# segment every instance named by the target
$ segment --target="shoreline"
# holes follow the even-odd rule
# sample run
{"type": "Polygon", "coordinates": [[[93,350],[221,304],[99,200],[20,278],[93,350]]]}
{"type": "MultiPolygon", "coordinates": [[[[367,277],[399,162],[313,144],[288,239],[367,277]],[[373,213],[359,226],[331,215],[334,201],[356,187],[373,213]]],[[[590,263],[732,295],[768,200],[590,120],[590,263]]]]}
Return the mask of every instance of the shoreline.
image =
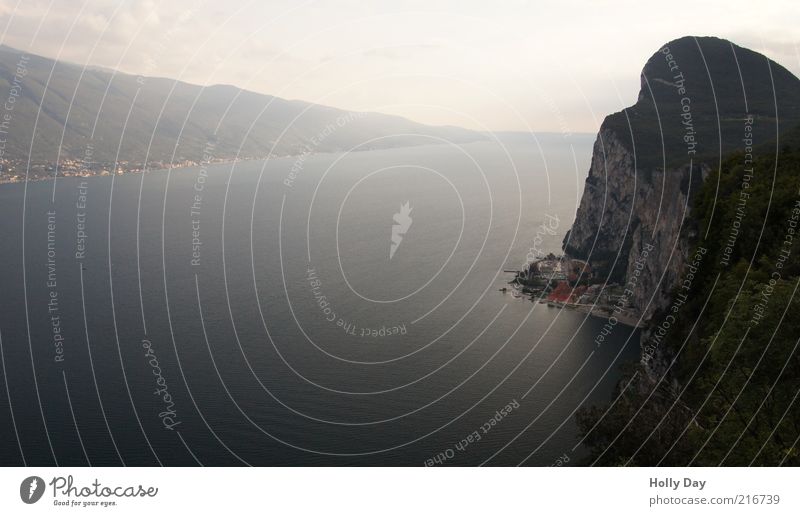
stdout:
{"type": "MultiPolygon", "coordinates": [[[[612,316],[614,310],[604,306],[596,305],[565,304],[565,307],[596,317],[609,320],[612,316]]],[[[633,328],[642,329],[646,326],[643,320],[642,322],[638,316],[627,314],[618,314],[613,315],[619,323],[633,328]]]]}
{"type": "MultiPolygon", "coordinates": [[[[530,296],[530,300],[535,302],[538,300],[538,304],[546,304],[550,307],[562,309],[567,309],[583,313],[598,318],[609,320],[613,312],[613,308],[605,305],[593,305],[587,304],[567,303],[538,298],[530,296]]],[[[640,329],[644,329],[646,325],[645,321],[640,321],[640,316],[631,314],[617,314],[613,316],[620,324],[630,327],[640,329]]]]}
{"type": "MultiPolygon", "coordinates": [[[[215,165],[233,164],[246,161],[258,161],[265,158],[242,158],[238,159],[223,159],[207,162],[177,162],[170,166],[162,166],[144,167],[138,166],[135,168],[123,169],[118,168],[116,172],[104,168],[103,170],[79,173],[40,175],[26,178],[12,179],[5,177],[0,178],[0,185],[19,184],[29,182],[41,182],[56,179],[78,178],[87,179],[85,178],[107,177],[129,175],[135,175],[147,173],[166,171],[176,169],[182,169],[215,165]]],[[[71,172],[74,169],[67,169],[71,172]]]]}
{"type": "Polygon", "coordinates": [[[524,270],[514,272],[514,279],[508,283],[522,297],[526,297],[535,302],[553,307],[570,309],[608,321],[613,318],[618,323],[632,328],[641,329],[646,328],[647,323],[641,319],[641,315],[625,307],[627,303],[620,304],[621,295],[619,285],[607,285],[578,283],[585,273],[591,280],[592,272],[591,265],[582,260],[576,260],[566,255],[557,255],[550,253],[547,257],[534,262],[530,262],[524,270]]]}

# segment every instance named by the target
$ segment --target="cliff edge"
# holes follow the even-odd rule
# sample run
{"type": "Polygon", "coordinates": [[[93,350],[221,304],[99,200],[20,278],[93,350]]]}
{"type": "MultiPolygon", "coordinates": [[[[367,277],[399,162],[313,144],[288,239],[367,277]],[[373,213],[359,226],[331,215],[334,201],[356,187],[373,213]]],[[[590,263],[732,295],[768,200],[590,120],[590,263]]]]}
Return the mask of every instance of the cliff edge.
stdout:
{"type": "Polygon", "coordinates": [[[786,69],[763,55],[719,38],[687,36],[667,43],[649,59],[642,70],[640,91],[635,105],[605,117],[595,143],[589,172],[574,224],[563,240],[565,254],[590,262],[596,279],[626,286],[627,303],[647,320],[669,304],[672,291],[682,276],[697,229],[689,216],[693,197],[711,170],[719,167],[724,155],[737,151],[747,152],[754,146],[776,139],[781,131],[800,124],[800,81],[786,69]]]}

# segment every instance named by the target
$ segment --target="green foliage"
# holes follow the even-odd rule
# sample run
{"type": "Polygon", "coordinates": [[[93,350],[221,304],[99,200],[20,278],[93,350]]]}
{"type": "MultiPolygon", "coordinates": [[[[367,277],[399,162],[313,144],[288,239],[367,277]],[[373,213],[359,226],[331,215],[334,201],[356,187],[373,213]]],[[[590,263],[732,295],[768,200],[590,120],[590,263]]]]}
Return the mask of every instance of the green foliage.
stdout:
{"type": "Polygon", "coordinates": [[[690,158],[717,168],[721,157],[741,148],[747,114],[753,118],[752,130],[755,140],[765,141],[775,138],[778,120],[788,128],[800,122],[800,103],[798,99],[798,79],[782,66],[753,51],[719,38],[689,36],[669,42],[649,59],[642,70],[640,94],[636,104],[606,118],[603,125],[624,140],[630,150],[635,152],[637,170],[644,179],[652,168],[668,170],[687,164],[690,158]],[[690,145],[685,138],[691,137],[697,145],[690,145]]]}
{"type": "Polygon", "coordinates": [[[800,465],[797,442],[800,435],[800,317],[800,258],[800,224],[800,128],[782,136],[779,147],[774,144],[757,149],[753,157],[753,173],[745,189],[745,154],[735,153],[724,160],[720,169],[712,172],[696,197],[691,221],[697,232],[696,245],[708,249],[689,298],[662,344],[662,361],[649,371],[640,365],[635,368],[639,375],[604,418],[600,419],[605,409],[591,408],[579,413],[578,422],[590,451],[589,463],[604,465],[800,465]],[[743,209],[741,191],[750,193],[743,209]],[[731,232],[737,220],[738,233],[731,232]]]}

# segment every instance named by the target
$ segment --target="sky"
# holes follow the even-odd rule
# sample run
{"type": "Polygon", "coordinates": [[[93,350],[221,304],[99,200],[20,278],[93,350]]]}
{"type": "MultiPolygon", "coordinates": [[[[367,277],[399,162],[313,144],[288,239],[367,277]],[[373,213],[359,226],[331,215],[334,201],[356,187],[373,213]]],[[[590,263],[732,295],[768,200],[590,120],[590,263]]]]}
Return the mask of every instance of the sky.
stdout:
{"type": "Polygon", "coordinates": [[[709,35],[721,37],[763,53],[800,76],[800,4],[797,0],[677,2],[617,1],[613,2],[432,0],[317,1],[293,0],[0,0],[0,42],[22,50],[83,65],[107,67],[134,74],[167,77],[197,84],[230,84],[262,93],[360,111],[376,111],[404,116],[425,123],[494,131],[596,132],[604,116],[636,102],[640,72],[646,60],[668,41],[686,35],[709,35]]]}

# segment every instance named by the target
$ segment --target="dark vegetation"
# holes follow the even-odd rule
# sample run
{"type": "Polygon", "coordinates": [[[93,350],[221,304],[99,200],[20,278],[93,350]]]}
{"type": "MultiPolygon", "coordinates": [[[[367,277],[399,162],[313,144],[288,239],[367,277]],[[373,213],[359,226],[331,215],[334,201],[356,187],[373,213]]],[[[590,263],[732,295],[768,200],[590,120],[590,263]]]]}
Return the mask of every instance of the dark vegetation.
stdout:
{"type": "MultiPolygon", "coordinates": [[[[704,466],[729,465],[799,466],[798,441],[800,434],[800,298],[800,237],[797,233],[800,228],[800,126],[769,145],[759,146],[754,153],[752,179],[747,180],[746,154],[737,151],[724,159],[719,170],[714,169],[695,198],[690,229],[696,232],[695,245],[708,250],[695,274],[686,303],[680,308],[661,343],[656,363],[630,365],[619,389],[628,386],[605,416],[606,406],[581,410],[577,420],[590,450],[589,465],[691,465],[704,466]],[[730,248],[732,229],[738,220],[741,227],[730,248]],[[742,209],[742,191],[749,193],[742,209]]],[[[655,319],[656,326],[667,318],[666,313],[655,319]]]]}

